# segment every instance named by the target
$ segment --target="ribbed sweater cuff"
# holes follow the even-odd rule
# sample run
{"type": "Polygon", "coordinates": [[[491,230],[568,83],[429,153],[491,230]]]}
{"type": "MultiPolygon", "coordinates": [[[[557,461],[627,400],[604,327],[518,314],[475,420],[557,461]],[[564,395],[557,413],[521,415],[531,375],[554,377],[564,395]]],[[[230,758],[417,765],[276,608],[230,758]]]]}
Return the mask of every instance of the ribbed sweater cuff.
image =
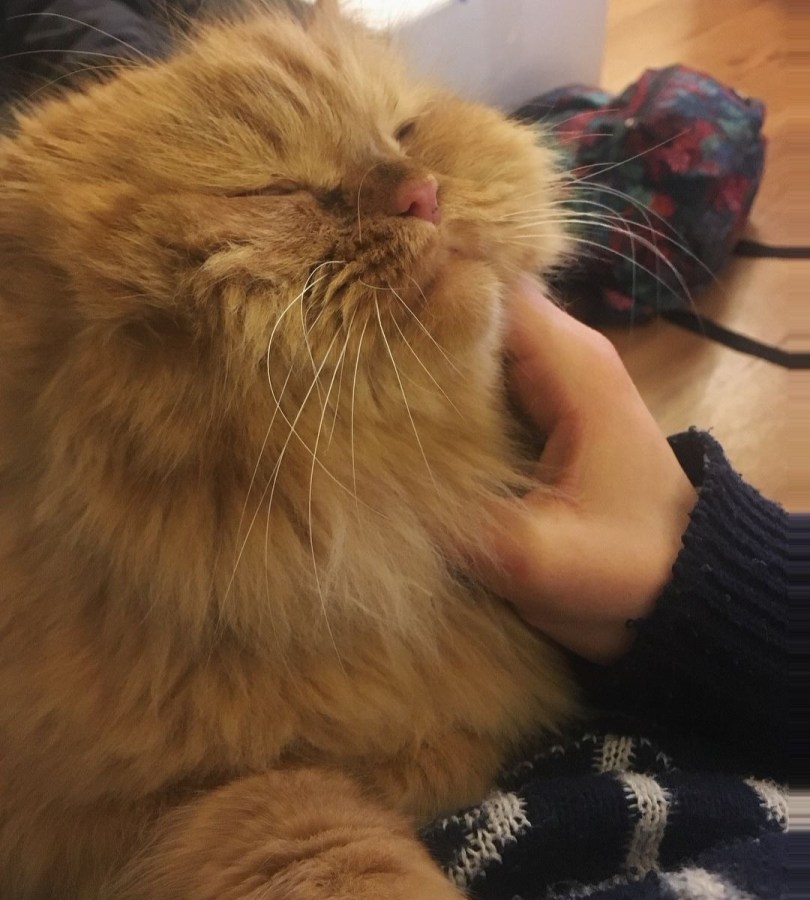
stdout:
{"type": "Polygon", "coordinates": [[[701,736],[726,743],[745,742],[745,758],[758,769],[781,767],[786,749],[787,709],[787,515],[742,480],[730,467],[719,444],[709,435],[693,430],[670,438],[670,445],[699,493],[671,579],[650,617],[629,624],[637,630],[637,638],[630,653],[608,671],[609,692],[614,705],[622,698],[622,706],[678,730],[684,737],[701,736]]]}

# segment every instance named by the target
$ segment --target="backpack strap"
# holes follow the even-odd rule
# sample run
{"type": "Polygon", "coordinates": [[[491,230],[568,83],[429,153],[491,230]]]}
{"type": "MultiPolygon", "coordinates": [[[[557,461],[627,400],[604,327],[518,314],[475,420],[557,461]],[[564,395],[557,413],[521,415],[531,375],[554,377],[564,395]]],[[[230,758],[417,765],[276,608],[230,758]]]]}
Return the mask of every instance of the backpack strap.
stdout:
{"type": "Polygon", "coordinates": [[[759,341],[731,330],[690,310],[669,310],[661,313],[661,317],[671,323],[742,353],[754,356],[788,369],[810,369],[810,351],[789,351],[759,341]]]}
{"type": "Polygon", "coordinates": [[[750,240],[741,240],[735,245],[734,254],[743,257],[762,258],[803,259],[810,259],[810,246],[798,246],[772,245],[750,240]]]}

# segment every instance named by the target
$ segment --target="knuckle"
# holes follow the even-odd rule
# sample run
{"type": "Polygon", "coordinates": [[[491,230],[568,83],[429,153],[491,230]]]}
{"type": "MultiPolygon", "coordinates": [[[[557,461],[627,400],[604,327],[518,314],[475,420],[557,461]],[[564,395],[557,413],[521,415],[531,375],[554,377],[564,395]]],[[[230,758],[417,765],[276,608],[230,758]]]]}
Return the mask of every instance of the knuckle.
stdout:
{"type": "Polygon", "coordinates": [[[593,331],[589,336],[591,349],[594,354],[603,365],[613,367],[622,365],[618,352],[612,342],[600,332],[593,331]]]}
{"type": "Polygon", "coordinates": [[[620,356],[615,347],[609,339],[600,333],[594,331],[590,338],[589,344],[590,357],[589,364],[594,372],[598,372],[600,378],[609,379],[613,385],[617,382],[629,380],[629,376],[620,356]]]}

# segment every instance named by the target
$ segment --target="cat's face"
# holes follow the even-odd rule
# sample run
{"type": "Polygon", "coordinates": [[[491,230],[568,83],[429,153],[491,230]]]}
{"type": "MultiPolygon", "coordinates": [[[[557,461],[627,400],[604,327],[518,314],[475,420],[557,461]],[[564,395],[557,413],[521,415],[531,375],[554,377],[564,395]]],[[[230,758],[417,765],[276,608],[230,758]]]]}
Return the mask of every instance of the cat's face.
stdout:
{"type": "MultiPolygon", "coordinates": [[[[32,295],[44,298],[36,314],[43,385],[58,372],[59,403],[74,406],[75,431],[134,435],[122,459],[140,459],[131,475],[162,471],[197,449],[228,439],[230,456],[251,467],[264,440],[271,463],[289,443],[292,422],[309,447],[324,425],[323,398],[333,384],[330,444],[354,442],[349,420],[378,417],[371,407],[431,396],[413,416],[449,421],[453,414],[443,398],[481,388],[474,378],[497,372],[500,309],[508,281],[523,271],[540,271],[558,260],[565,243],[552,215],[557,189],[550,154],[530,130],[484,108],[411,81],[381,40],[323,10],[306,25],[275,15],[205,30],[168,62],[126,69],[112,81],[36,108],[22,120],[16,138],[1,145],[0,234],[12,275],[3,288],[10,309],[32,295]],[[277,435],[266,427],[280,397],[285,425],[277,435]],[[452,371],[464,376],[449,388],[452,371]]],[[[422,456],[403,410],[389,431],[402,433],[416,458],[422,456]]]]}
{"type": "MultiPolygon", "coordinates": [[[[302,303],[306,318],[323,309],[330,319],[348,321],[378,300],[393,316],[397,301],[383,292],[393,286],[416,312],[425,302],[413,281],[427,294],[450,260],[485,260],[500,279],[523,270],[540,270],[555,259],[562,243],[556,229],[528,226],[522,212],[547,209],[555,194],[548,153],[535,145],[535,135],[492,112],[411,82],[381,41],[323,12],[307,27],[273,16],[207,32],[169,63],[127,73],[118,82],[47,110],[29,128],[33,152],[40,154],[43,201],[63,235],[54,235],[54,248],[77,267],[77,282],[103,282],[105,316],[125,318],[136,311],[123,297],[139,293],[151,307],[160,304],[182,313],[178,285],[189,281],[200,292],[233,286],[281,309],[308,285],[302,303]],[[440,226],[404,212],[409,190],[435,182],[440,226]]],[[[445,299],[447,316],[468,305],[462,296],[445,299]]]]}

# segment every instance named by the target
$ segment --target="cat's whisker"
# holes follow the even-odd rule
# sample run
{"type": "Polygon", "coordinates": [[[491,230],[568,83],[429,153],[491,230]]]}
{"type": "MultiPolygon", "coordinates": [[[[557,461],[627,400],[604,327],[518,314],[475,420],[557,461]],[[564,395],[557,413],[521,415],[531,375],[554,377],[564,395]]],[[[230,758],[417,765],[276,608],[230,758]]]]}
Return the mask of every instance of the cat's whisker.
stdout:
{"type": "MultiPolygon", "coordinates": [[[[561,131],[555,127],[555,137],[578,137],[581,133],[579,130],[561,131]]],[[[614,132],[610,131],[606,132],[595,132],[587,131],[587,138],[600,137],[614,137],[614,132]]]]}
{"type": "Polygon", "coordinates": [[[66,54],[76,55],[84,57],[103,58],[116,61],[121,64],[122,67],[128,64],[134,65],[136,64],[131,58],[112,54],[95,51],[88,51],[65,48],[58,49],[52,48],[39,49],[23,51],[18,51],[0,56],[0,62],[16,58],[40,54],[57,54],[61,55],[66,54]]]}
{"type": "Polygon", "coordinates": [[[574,202],[574,198],[563,197],[561,198],[548,198],[548,190],[540,190],[527,192],[521,195],[521,201],[524,203],[532,198],[536,196],[542,197],[542,204],[536,207],[530,207],[526,209],[514,210],[489,219],[489,222],[496,223],[509,220],[514,218],[529,217],[546,211],[551,208],[568,204],[574,202]]]}
{"type": "MultiPolygon", "coordinates": [[[[706,273],[714,284],[719,283],[716,274],[689,248],[680,240],[681,236],[666,219],[630,195],[620,191],[600,185],[580,185],[581,189],[592,191],[598,195],[604,193],[621,199],[635,207],[644,218],[646,226],[642,226],[639,222],[628,220],[609,205],[595,200],[580,197],[567,201],[573,208],[584,204],[606,210],[613,215],[601,217],[605,219],[616,219],[624,224],[629,232],[628,236],[632,241],[644,237],[637,230],[646,227],[651,240],[655,243],[656,268],[658,269],[659,258],[665,258],[657,246],[657,239],[661,239],[687,257],[706,273]],[[652,226],[652,218],[657,219],[666,230],[665,232],[652,226]]],[[[576,209],[576,215],[598,215],[576,209]]],[[[692,308],[696,307],[690,293],[686,297],[692,308]]],[[[633,292],[635,292],[635,271],[633,292]]]]}
{"type": "Polygon", "coordinates": [[[314,478],[318,451],[329,400],[339,368],[346,353],[350,337],[350,329],[347,329],[346,337],[339,358],[332,375],[323,404],[314,446],[309,478],[307,507],[309,542],[314,578],[326,626],[333,644],[338,660],[342,668],[342,660],[329,621],[325,597],[319,571],[315,549],[313,518],[313,498],[314,478]]]}
{"type": "MultiPolygon", "coordinates": [[[[603,229],[625,235],[629,240],[631,252],[635,255],[636,242],[650,249],[656,259],[656,264],[663,255],[653,237],[649,239],[643,234],[632,229],[626,219],[620,216],[576,217],[570,215],[563,218],[556,219],[550,218],[516,226],[515,231],[522,234],[526,230],[546,225],[568,227],[575,225],[583,226],[586,230],[595,229],[603,229]]],[[[572,238],[576,236],[575,232],[568,235],[572,238]]]]}
{"type": "MultiPolygon", "coordinates": [[[[283,318],[300,298],[296,296],[285,308],[277,319],[269,339],[266,354],[266,364],[268,381],[275,405],[263,442],[259,451],[246,494],[236,531],[237,541],[240,536],[243,523],[257,475],[277,414],[281,410],[282,416],[286,418],[281,408],[281,401],[292,374],[292,369],[289,370],[278,396],[274,390],[270,373],[270,352],[274,336],[283,318]]],[[[229,595],[254,522],[264,495],[260,499],[255,513],[239,551],[223,599],[227,599],[229,595]]]]}
{"type": "Polygon", "coordinates": [[[356,207],[357,211],[358,241],[362,241],[361,212],[361,193],[364,182],[370,173],[382,163],[378,162],[375,162],[368,168],[362,177],[358,186],[356,207]]]}
{"type": "Polygon", "coordinates": [[[282,417],[287,423],[289,427],[289,431],[281,452],[279,456],[282,456],[294,434],[311,455],[312,451],[295,428],[301,416],[312,393],[316,388],[320,374],[326,364],[330,353],[338,337],[338,333],[335,333],[327,348],[323,359],[314,375],[312,382],[307,390],[296,414],[291,421],[284,411],[280,408],[280,404],[276,407],[280,410],[282,417]]]}
{"type": "MultiPolygon", "coordinates": [[[[262,504],[269,491],[269,496],[267,501],[264,546],[264,565],[265,577],[269,595],[269,536],[271,511],[282,463],[293,435],[297,437],[302,444],[313,456],[314,461],[316,457],[297,432],[295,427],[305,408],[314,388],[320,371],[325,365],[329,355],[338,335],[336,333],[329,345],[319,368],[300,405],[297,413],[291,422],[282,410],[282,416],[289,425],[288,434],[278,456],[270,477],[257,504],[257,508],[252,519],[244,542],[240,551],[240,556],[244,549],[257,517],[262,504]]],[[[331,475],[325,467],[321,466],[325,473],[331,475]]]]}
{"type": "MultiPolygon", "coordinates": [[[[289,303],[277,318],[270,335],[267,348],[265,355],[265,363],[266,375],[271,395],[276,405],[276,409],[273,413],[280,410],[280,395],[277,396],[274,387],[270,367],[270,355],[273,341],[276,333],[284,317],[295,304],[300,301],[302,295],[298,295],[289,303]]],[[[286,385],[292,370],[290,370],[285,381],[286,385]]],[[[282,388],[282,395],[284,389],[282,388]]],[[[284,415],[282,410],[282,417],[284,415]]]]}
{"type": "MultiPolygon", "coordinates": [[[[570,205],[550,204],[547,208],[528,211],[506,217],[500,221],[507,221],[510,226],[518,226],[533,222],[542,223],[553,217],[554,221],[565,215],[570,214],[581,216],[589,216],[603,218],[607,215],[623,218],[620,213],[604,204],[597,204],[608,213],[599,213],[589,210],[584,210],[578,207],[584,203],[579,200],[575,204],[573,201],[570,205]]],[[[592,201],[590,205],[596,205],[592,201]]]]}
{"type": "MultiPolygon", "coordinates": [[[[276,405],[268,426],[253,469],[236,530],[237,538],[241,533],[241,528],[261,461],[271,433],[276,416],[281,407],[281,401],[292,373],[291,368],[277,397],[271,385],[271,391],[276,405]]],[[[230,369],[230,350],[226,358],[226,380],[230,369]]],[[[269,343],[267,353],[269,358],[270,346],[269,343]]]]}
{"type": "MultiPolygon", "coordinates": [[[[295,431],[295,427],[303,412],[310,395],[314,389],[321,369],[325,364],[328,355],[337,339],[337,333],[333,338],[322,363],[302,401],[297,414],[291,423],[281,406],[281,395],[277,395],[273,386],[270,373],[269,358],[270,348],[277,329],[284,316],[300,298],[302,293],[290,302],[278,318],[271,333],[268,344],[267,357],[267,371],[268,383],[276,406],[267,433],[268,438],[276,413],[280,413],[289,426],[288,434],[275,466],[279,467],[294,432],[306,447],[305,443],[295,431]]],[[[238,567],[243,555],[258,515],[259,509],[269,488],[269,482],[264,489],[240,546],[231,576],[229,580],[223,600],[228,598],[233,585],[238,567]]],[[[284,384],[282,391],[286,388],[291,373],[291,369],[284,384]]],[[[256,466],[256,471],[261,460],[261,454],[256,466]]],[[[245,502],[245,507],[249,501],[249,494],[245,502]]],[[[275,486],[275,478],[272,485],[275,486]]]]}
{"type": "MultiPolygon", "coordinates": [[[[390,286],[372,285],[360,279],[356,279],[356,282],[373,291],[384,291],[393,293],[403,307],[438,350],[448,364],[457,374],[462,375],[461,371],[444,349],[435,339],[424,325],[419,318],[408,305],[394,287],[390,286]]],[[[415,279],[411,275],[406,275],[414,284],[422,297],[427,307],[428,301],[421,287],[415,279]]]]}
{"type": "Polygon", "coordinates": [[[63,14],[48,12],[30,12],[17,14],[7,17],[6,21],[35,17],[41,18],[43,17],[54,18],[71,22],[80,25],[88,30],[98,33],[116,42],[130,50],[145,61],[150,61],[150,57],[139,49],[121,38],[95,26],[85,21],[63,14]]]}
{"type": "MultiPolygon", "coordinates": [[[[350,497],[360,503],[384,521],[388,521],[389,517],[383,513],[356,497],[352,489],[339,480],[334,474],[318,460],[317,464],[325,476],[330,479],[333,483],[350,497]]],[[[290,436],[296,438],[305,452],[311,456],[313,451],[297,431],[293,428],[290,436]]],[[[282,410],[282,417],[290,425],[290,420],[282,410]]]]}
{"type": "Polygon", "coordinates": [[[575,207],[577,202],[583,202],[607,210],[611,214],[601,214],[573,209],[558,216],[545,215],[541,217],[536,216],[533,220],[519,223],[514,226],[515,230],[520,231],[539,225],[564,225],[579,224],[589,227],[600,227],[617,230],[629,238],[632,258],[624,257],[631,263],[633,276],[632,291],[635,295],[635,285],[636,269],[640,268],[650,273],[658,285],[663,284],[658,265],[663,262],[672,272],[690,303],[693,302],[688,288],[677,269],[658,247],[656,238],[660,237],[678,246],[677,242],[653,228],[651,221],[642,209],[650,239],[633,227],[636,223],[630,222],[607,205],[591,201],[576,201],[571,204],[575,207]],[[636,242],[647,249],[653,254],[656,265],[655,273],[637,264],[635,249],[636,242]],[[621,223],[621,227],[610,223],[621,223]]]}
{"type": "MultiPolygon", "coordinates": [[[[579,236],[574,236],[570,239],[575,243],[593,248],[599,251],[610,253],[622,259],[649,275],[656,281],[660,281],[660,277],[656,272],[641,264],[619,251],[598,242],[585,239],[579,236]]],[[[671,271],[687,298],[692,302],[691,293],[683,277],[674,265],[663,256],[663,261],[671,271]]],[[[527,240],[548,237],[544,232],[525,236],[527,240]]],[[[654,245],[648,244],[650,249],[655,250],[654,245]]],[[[513,243],[525,243],[518,240],[513,243]]]]}
{"type": "MultiPolygon", "coordinates": [[[[635,248],[635,242],[640,236],[637,232],[638,223],[631,222],[608,205],[599,202],[578,197],[574,205],[577,216],[586,214],[578,208],[585,204],[602,209],[603,213],[587,213],[595,219],[600,218],[604,221],[620,221],[625,228],[624,232],[630,240],[630,248],[633,259],[631,291],[632,297],[636,295],[637,271],[635,248]]],[[[659,258],[662,254],[657,247],[656,236],[667,238],[666,234],[662,235],[653,228],[651,221],[643,205],[639,205],[638,209],[644,218],[648,230],[655,246],[654,256],[656,263],[656,306],[660,301],[660,288],[661,282],[659,266],[659,258]]],[[[631,328],[635,320],[635,305],[631,308],[630,319],[631,328]]]]}
{"type": "MultiPolygon", "coordinates": [[[[650,233],[651,240],[632,229],[624,217],[618,216],[618,220],[624,223],[625,227],[621,228],[596,220],[591,221],[589,225],[615,229],[627,236],[630,242],[630,247],[632,255],[632,292],[635,297],[636,269],[648,270],[637,263],[635,252],[636,242],[653,254],[656,268],[654,276],[659,291],[664,282],[660,272],[660,263],[662,263],[671,271],[678,283],[685,299],[694,307],[694,301],[690,290],[679,270],[657,245],[656,237],[667,237],[655,231],[648,219],[647,229],[650,233]]],[[[631,325],[633,314],[631,310],[631,325]]]]}
{"type": "Polygon", "coordinates": [[[436,486],[436,481],[426,455],[405,393],[403,384],[388,340],[383,325],[378,302],[376,296],[374,300],[377,319],[382,337],[393,366],[394,373],[398,383],[405,405],[407,414],[409,419],[421,454],[432,482],[436,486]]]}
{"type": "MultiPolygon", "coordinates": [[[[577,178],[569,171],[559,170],[555,176],[556,188],[550,188],[548,185],[531,190],[521,191],[520,196],[520,201],[522,205],[536,197],[542,197],[542,208],[546,208],[551,205],[570,202],[570,197],[560,193],[560,186],[564,186],[568,189],[577,182],[577,178]]],[[[512,212],[520,213],[519,209],[512,212]]]]}
{"type": "MultiPolygon", "coordinates": [[[[289,427],[289,433],[283,449],[282,454],[286,449],[288,443],[294,437],[298,440],[304,450],[310,455],[312,455],[312,450],[298,432],[296,426],[302,410],[317,382],[321,369],[325,363],[326,357],[321,365],[315,374],[313,381],[302,402],[302,407],[292,421],[280,406],[279,398],[276,395],[273,386],[269,366],[269,355],[267,361],[267,377],[271,392],[276,403],[282,418],[289,427]]],[[[317,463],[327,477],[338,487],[358,502],[363,502],[358,500],[356,493],[343,483],[331,472],[319,462],[317,463]]],[[[367,504],[363,503],[370,511],[386,520],[387,516],[367,504]]],[[[327,350],[327,357],[338,336],[337,331],[327,350]]],[[[285,309],[289,309],[295,301],[294,301],[285,309]]]]}
{"type": "MultiPolygon", "coordinates": [[[[333,410],[332,419],[326,444],[327,451],[332,445],[339,412],[339,407],[342,390],[343,378],[343,371],[345,367],[345,362],[346,354],[342,352],[338,365],[339,369],[336,395],[333,404],[333,410]]],[[[329,402],[329,394],[325,400],[329,402]]]]}
{"type": "MultiPolygon", "coordinates": [[[[395,288],[389,287],[391,291],[397,299],[414,320],[418,326],[432,343],[455,373],[461,376],[462,372],[458,366],[425,326],[418,316],[413,312],[395,288]]],[[[421,287],[418,283],[411,275],[407,276],[414,283],[424,300],[426,306],[428,305],[428,301],[421,287]]]]}
{"type": "Polygon", "coordinates": [[[334,413],[327,443],[327,450],[331,447],[337,421],[339,412],[339,406],[342,389],[343,378],[346,356],[346,349],[353,324],[357,314],[357,309],[355,309],[346,328],[347,334],[347,342],[341,355],[340,362],[340,372],[337,395],[334,402],[334,413]]]}
{"type": "MultiPolygon", "coordinates": [[[[390,284],[386,286],[369,284],[361,279],[356,279],[357,283],[371,290],[376,292],[380,291],[393,293],[394,295],[404,308],[434,345],[451,367],[459,374],[462,374],[458,368],[442,347],[429,332],[419,318],[408,305],[398,292],[390,284]]],[[[415,279],[411,275],[406,275],[413,283],[421,295],[426,307],[429,302],[421,287],[415,279]]],[[[399,290],[404,290],[401,286],[399,290]]]]}
{"type": "MultiPolygon", "coordinates": [[[[554,108],[553,105],[540,119],[517,119],[523,124],[539,132],[539,137],[545,139],[549,133],[555,131],[559,126],[575,119],[583,113],[580,110],[555,123],[553,127],[546,126],[546,120],[553,114],[554,108]]],[[[602,107],[599,112],[616,112],[620,111],[621,107],[602,107]]]]}
{"type": "MultiPolygon", "coordinates": [[[[314,267],[308,275],[303,288],[299,296],[301,300],[300,313],[302,330],[305,344],[313,372],[316,368],[313,353],[308,339],[311,329],[315,323],[308,329],[305,321],[304,304],[303,300],[308,290],[312,289],[322,281],[329,277],[328,275],[322,276],[314,282],[310,283],[314,275],[321,269],[329,265],[345,265],[345,260],[327,260],[314,267]]],[[[320,401],[320,388],[318,388],[318,395],[320,401]]]]}
{"type": "MultiPolygon", "coordinates": [[[[263,567],[268,608],[272,610],[272,594],[270,583],[269,544],[270,516],[276,484],[280,470],[283,454],[280,454],[275,463],[268,482],[271,486],[266,511],[264,542],[263,550],[264,552],[264,565],[263,567]]],[[[257,511],[263,501],[264,493],[258,504],[257,511]]],[[[267,491],[267,485],[264,490],[267,491]]]]}
{"type": "MultiPolygon", "coordinates": [[[[644,215],[648,215],[658,220],[663,227],[668,231],[670,236],[674,235],[677,239],[682,237],[666,219],[636,198],[611,186],[599,184],[583,183],[576,180],[572,181],[578,191],[589,191],[597,195],[604,194],[614,196],[635,207],[644,215]]],[[[581,196],[576,196],[565,202],[575,205],[586,202],[616,212],[613,208],[606,204],[601,204],[594,200],[587,200],[581,196]]]]}
{"type": "Polygon", "coordinates": [[[571,212],[534,218],[521,222],[516,223],[511,226],[516,232],[539,226],[550,225],[582,224],[587,226],[614,221],[622,222],[624,226],[629,227],[628,221],[623,217],[617,214],[613,215],[571,211],[571,212]]]}
{"type": "Polygon", "coordinates": [[[354,370],[351,398],[350,427],[350,441],[353,485],[355,499],[356,503],[358,499],[357,478],[355,444],[355,409],[356,391],[358,372],[364,336],[370,319],[366,319],[360,336],[354,370]]]}
{"type": "MultiPolygon", "coordinates": [[[[621,231],[629,238],[630,252],[632,257],[631,276],[631,295],[634,299],[636,295],[637,275],[636,242],[638,236],[632,228],[631,223],[619,214],[610,215],[604,212],[600,214],[594,213],[586,218],[598,226],[603,225],[605,221],[621,223],[621,231]]],[[[660,274],[658,264],[659,252],[656,244],[655,254],[656,264],[656,303],[660,295],[660,274]]],[[[630,319],[631,329],[635,321],[635,303],[631,308],[630,319]]],[[[609,227],[616,227],[614,224],[609,227]]]]}
{"type": "Polygon", "coordinates": [[[584,166],[578,166],[575,170],[576,174],[575,177],[577,182],[587,181],[593,177],[600,176],[605,173],[635,160],[675,141],[689,132],[688,128],[663,140],[654,145],[647,147],[642,151],[632,156],[611,164],[595,163],[584,166]],[[583,171],[587,171],[589,173],[583,177],[578,174],[583,171]]]}
{"type": "MultiPolygon", "coordinates": [[[[586,184],[590,179],[637,159],[674,141],[686,134],[688,129],[685,129],[677,134],[669,137],[652,147],[646,148],[641,152],[614,163],[607,164],[601,163],[595,163],[591,165],[578,167],[577,174],[560,172],[564,181],[568,184],[599,191],[603,189],[608,193],[612,192],[602,185],[592,185],[586,184]],[[581,172],[588,172],[582,176],[581,172]],[[597,171],[589,171],[593,168],[597,171]]],[[[545,192],[544,188],[525,194],[523,199],[527,199],[545,192]]],[[[576,198],[565,198],[557,203],[569,203],[576,202],[576,198]]],[[[493,221],[503,221],[512,214],[508,214],[493,221]]],[[[630,201],[636,203],[630,196],[624,195],[630,201]]],[[[640,209],[645,209],[642,204],[638,204],[640,209]]],[[[665,220],[661,219],[667,226],[671,228],[665,220]]],[[[519,217],[522,213],[516,213],[519,217]]]]}
{"type": "Polygon", "coordinates": [[[40,94],[48,90],[66,79],[77,76],[89,72],[93,73],[107,71],[118,71],[119,65],[91,65],[72,70],[55,78],[49,80],[43,85],[31,92],[26,94],[24,98],[28,103],[40,94]]]}
{"type": "MultiPolygon", "coordinates": [[[[715,284],[719,283],[716,273],[711,270],[690,248],[683,243],[683,236],[662,216],[632,196],[614,188],[610,188],[600,185],[586,185],[579,186],[585,190],[589,190],[595,193],[605,193],[624,200],[634,206],[645,218],[652,233],[666,241],[686,256],[706,273],[715,284]],[[666,231],[662,231],[653,228],[649,216],[659,221],[666,231]]],[[[608,209],[613,209],[605,204],[597,204],[608,209]]],[[[597,203],[591,199],[590,203],[597,203]]],[[[578,202],[585,202],[580,199],[578,202]]]]}
{"type": "Polygon", "coordinates": [[[462,419],[463,415],[461,412],[424,363],[414,348],[408,340],[395,318],[392,315],[392,320],[402,340],[411,352],[417,362],[452,408],[462,419]]]}
{"type": "Polygon", "coordinates": [[[276,401],[276,407],[272,415],[263,440],[251,477],[236,531],[238,537],[241,533],[241,529],[247,509],[252,491],[262,459],[264,455],[275,420],[277,414],[281,407],[280,401],[283,396],[292,374],[292,369],[290,369],[287,374],[278,399],[276,401]]]}

